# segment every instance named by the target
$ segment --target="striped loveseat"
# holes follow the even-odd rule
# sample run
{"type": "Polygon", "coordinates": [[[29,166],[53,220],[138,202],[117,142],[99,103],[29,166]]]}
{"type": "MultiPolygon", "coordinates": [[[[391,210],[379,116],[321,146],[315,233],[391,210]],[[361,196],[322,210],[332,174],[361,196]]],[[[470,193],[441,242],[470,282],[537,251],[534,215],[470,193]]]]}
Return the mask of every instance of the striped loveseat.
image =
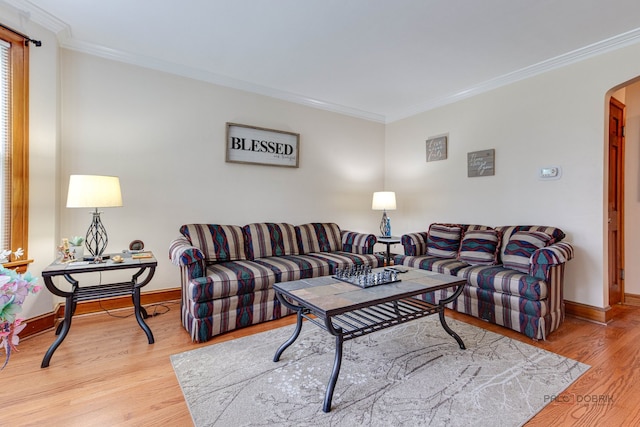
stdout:
{"type": "Polygon", "coordinates": [[[285,223],[254,223],[243,226],[211,224],[187,224],[180,228],[181,235],[170,244],[169,255],[172,263],[180,268],[182,294],[181,307],[182,323],[194,341],[204,342],[216,335],[239,328],[275,319],[291,313],[288,309],[280,304],[272,287],[274,283],[333,274],[336,268],[351,265],[367,265],[378,267],[383,265],[384,256],[372,253],[377,238],[372,234],[366,234],[342,230],[335,223],[310,223],[297,226],[285,223]]]}
{"type": "MultiPolygon", "coordinates": [[[[565,233],[556,227],[519,225],[495,227],[459,224],[432,224],[427,231],[402,235],[402,241],[405,254],[396,256],[394,263],[467,278],[467,282],[462,294],[449,307],[455,310],[510,328],[534,339],[543,339],[560,326],[564,319],[563,280],[565,263],[573,258],[573,246],[564,241],[565,233]]],[[[427,294],[422,297],[432,303],[449,295],[451,291],[441,291],[437,294],[427,294]]]]}

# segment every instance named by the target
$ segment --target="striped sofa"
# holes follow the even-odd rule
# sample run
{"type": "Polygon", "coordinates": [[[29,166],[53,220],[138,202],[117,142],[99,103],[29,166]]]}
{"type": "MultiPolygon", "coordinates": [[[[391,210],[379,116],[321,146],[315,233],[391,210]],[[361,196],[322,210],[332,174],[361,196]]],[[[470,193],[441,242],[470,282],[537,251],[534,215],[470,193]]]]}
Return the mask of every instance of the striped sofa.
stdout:
{"type": "Polygon", "coordinates": [[[274,283],[333,274],[335,269],[351,265],[383,266],[384,256],[372,253],[377,238],[372,234],[366,234],[342,230],[335,223],[310,223],[297,226],[285,223],[254,223],[243,226],[211,224],[187,224],[180,228],[181,235],[170,244],[169,255],[171,262],[180,268],[182,294],[181,307],[182,324],[190,334],[193,341],[204,342],[217,335],[239,328],[279,318],[292,312],[280,304],[272,287],[274,283]]]}
{"type": "MultiPolygon", "coordinates": [[[[449,304],[449,308],[510,328],[534,339],[544,339],[564,321],[563,280],[565,263],[573,258],[573,246],[563,240],[565,236],[562,230],[554,227],[524,225],[493,227],[478,225],[452,224],[432,224],[427,231],[402,235],[401,240],[405,254],[395,256],[394,263],[467,278],[467,283],[460,297],[454,302],[449,304]]],[[[421,296],[431,303],[450,295],[450,290],[421,296]]]]}

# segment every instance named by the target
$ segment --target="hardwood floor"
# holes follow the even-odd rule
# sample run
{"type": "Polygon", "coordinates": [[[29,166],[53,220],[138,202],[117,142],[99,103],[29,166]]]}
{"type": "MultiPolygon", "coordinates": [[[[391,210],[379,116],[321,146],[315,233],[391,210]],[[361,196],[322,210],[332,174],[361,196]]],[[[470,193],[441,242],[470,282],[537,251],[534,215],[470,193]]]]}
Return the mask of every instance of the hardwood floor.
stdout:
{"type": "MultiPolygon", "coordinates": [[[[204,344],[193,344],[180,324],[178,303],[170,302],[160,306],[148,306],[148,313],[170,311],[147,319],[157,342],[150,346],[129,309],[112,312],[117,318],[104,313],[74,317],[69,335],[53,356],[49,368],[40,369],[42,358],[54,338],[53,330],[23,340],[7,366],[0,374],[0,426],[38,425],[91,426],[145,426],[156,425],[189,426],[192,422],[169,359],[172,354],[294,323],[293,316],[226,334],[204,344]]],[[[530,421],[526,426],[623,426],[640,425],[640,307],[623,306],[619,317],[606,326],[570,317],[546,342],[535,342],[515,332],[457,313],[448,312],[449,316],[589,364],[592,368],[530,421]]]]}

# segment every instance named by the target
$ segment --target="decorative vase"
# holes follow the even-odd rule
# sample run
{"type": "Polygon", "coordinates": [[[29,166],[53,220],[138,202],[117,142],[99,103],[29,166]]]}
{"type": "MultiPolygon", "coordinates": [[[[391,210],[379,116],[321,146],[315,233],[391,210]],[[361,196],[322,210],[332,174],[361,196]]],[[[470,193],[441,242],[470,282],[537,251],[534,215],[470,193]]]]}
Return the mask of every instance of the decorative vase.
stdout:
{"type": "Polygon", "coordinates": [[[84,246],[74,246],[70,245],[69,248],[69,252],[74,259],[78,260],[82,260],[84,256],[84,246]]]}

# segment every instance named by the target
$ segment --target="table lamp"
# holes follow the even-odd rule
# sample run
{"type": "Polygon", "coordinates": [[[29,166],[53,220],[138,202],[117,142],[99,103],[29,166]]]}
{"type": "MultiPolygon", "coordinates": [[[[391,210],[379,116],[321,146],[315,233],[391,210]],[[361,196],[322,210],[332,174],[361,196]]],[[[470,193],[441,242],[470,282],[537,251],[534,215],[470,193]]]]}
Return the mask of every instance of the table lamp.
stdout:
{"type": "Polygon", "coordinates": [[[391,228],[390,219],[387,215],[386,210],[396,210],[396,203],[395,192],[384,191],[382,192],[374,192],[373,196],[372,205],[372,210],[383,210],[382,219],[380,225],[381,237],[391,237],[391,228]]]}
{"type": "Polygon", "coordinates": [[[101,221],[99,208],[114,207],[122,207],[122,199],[119,178],[112,176],[82,175],[70,175],[67,203],[67,208],[94,208],[93,219],[86,235],[85,245],[93,257],[101,257],[108,243],[108,238],[106,230],[101,221]]]}

